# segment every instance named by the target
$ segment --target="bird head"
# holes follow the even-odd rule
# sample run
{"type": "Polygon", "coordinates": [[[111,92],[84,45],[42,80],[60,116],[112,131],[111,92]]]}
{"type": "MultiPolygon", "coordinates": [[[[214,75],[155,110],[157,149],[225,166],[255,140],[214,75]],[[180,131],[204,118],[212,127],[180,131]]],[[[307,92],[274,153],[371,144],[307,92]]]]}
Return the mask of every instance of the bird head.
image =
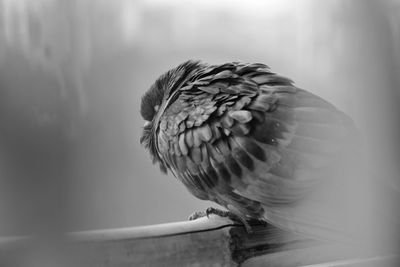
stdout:
{"type": "Polygon", "coordinates": [[[204,65],[198,61],[189,60],[189,61],[183,63],[175,68],[168,71],[159,77],[151,87],[145,93],[142,98],[140,111],[145,122],[142,135],[140,141],[141,143],[150,153],[154,162],[162,162],[158,154],[156,136],[161,116],[167,108],[178,96],[180,88],[189,82],[194,80],[199,71],[203,69],[204,65]]]}

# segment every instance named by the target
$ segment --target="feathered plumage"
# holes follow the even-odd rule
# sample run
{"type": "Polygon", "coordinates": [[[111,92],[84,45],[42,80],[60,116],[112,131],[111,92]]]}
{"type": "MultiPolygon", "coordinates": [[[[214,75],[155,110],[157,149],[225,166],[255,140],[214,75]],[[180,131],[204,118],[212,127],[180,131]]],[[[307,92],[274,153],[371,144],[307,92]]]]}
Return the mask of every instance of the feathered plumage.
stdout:
{"type": "Polygon", "coordinates": [[[160,77],[142,99],[141,114],[149,123],[144,129],[142,142],[162,170],[170,170],[188,189],[196,197],[216,202],[243,219],[263,219],[281,227],[318,236],[327,236],[337,228],[335,216],[325,212],[318,214],[312,208],[304,210],[300,203],[312,202],[315,188],[324,188],[324,183],[341,172],[355,150],[354,145],[356,138],[354,125],[348,117],[326,101],[315,95],[294,86],[291,80],[274,73],[264,64],[227,63],[222,65],[208,65],[192,61],[188,61],[160,77]]]}

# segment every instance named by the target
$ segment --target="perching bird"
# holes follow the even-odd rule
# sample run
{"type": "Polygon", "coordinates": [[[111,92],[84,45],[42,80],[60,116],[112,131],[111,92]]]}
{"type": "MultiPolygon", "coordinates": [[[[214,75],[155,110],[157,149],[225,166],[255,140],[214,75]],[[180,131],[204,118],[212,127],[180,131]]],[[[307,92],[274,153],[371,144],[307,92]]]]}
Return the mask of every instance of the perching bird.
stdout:
{"type": "Polygon", "coordinates": [[[220,65],[210,65],[195,61],[187,61],[161,76],[142,97],[141,114],[146,121],[141,142],[150,153],[154,163],[158,163],[163,172],[169,171],[184,184],[193,195],[200,199],[214,201],[245,222],[251,219],[263,220],[285,229],[322,238],[339,238],[338,230],[351,230],[358,225],[345,216],[357,213],[347,201],[352,182],[347,178],[354,174],[351,161],[356,155],[357,131],[351,119],[328,102],[311,93],[296,87],[290,79],[276,74],[264,64],[227,63],[220,65]]]}

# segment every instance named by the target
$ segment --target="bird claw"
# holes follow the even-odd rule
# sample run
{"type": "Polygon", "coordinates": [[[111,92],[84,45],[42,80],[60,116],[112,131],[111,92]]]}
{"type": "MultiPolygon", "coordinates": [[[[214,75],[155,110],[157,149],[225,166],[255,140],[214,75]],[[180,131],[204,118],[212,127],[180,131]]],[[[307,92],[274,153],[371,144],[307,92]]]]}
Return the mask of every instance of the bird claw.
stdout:
{"type": "Polygon", "coordinates": [[[208,217],[208,215],[206,214],[207,213],[202,211],[198,211],[193,213],[189,216],[188,220],[191,221],[207,216],[208,217]]]}
{"type": "Polygon", "coordinates": [[[235,214],[229,211],[222,210],[211,207],[208,207],[205,212],[199,211],[201,212],[195,212],[189,216],[189,220],[194,220],[207,216],[208,219],[210,214],[214,214],[224,218],[228,218],[234,222],[243,225],[248,233],[251,233],[252,231],[251,227],[247,221],[243,218],[242,218],[235,214]]]}
{"type": "Polygon", "coordinates": [[[211,207],[210,207],[206,209],[206,215],[208,218],[210,214],[214,214],[219,216],[222,217],[228,218],[234,221],[240,221],[239,217],[231,212],[229,211],[222,210],[211,207]]]}

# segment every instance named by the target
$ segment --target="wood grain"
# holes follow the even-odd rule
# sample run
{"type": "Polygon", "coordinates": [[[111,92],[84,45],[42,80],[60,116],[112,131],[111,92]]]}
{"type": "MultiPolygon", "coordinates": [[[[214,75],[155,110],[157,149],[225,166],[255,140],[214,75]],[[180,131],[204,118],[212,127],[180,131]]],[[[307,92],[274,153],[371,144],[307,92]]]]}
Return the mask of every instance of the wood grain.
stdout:
{"type": "Polygon", "coordinates": [[[270,225],[257,222],[251,223],[253,230],[250,234],[243,227],[227,219],[211,215],[210,218],[204,217],[194,221],[180,222],[123,229],[89,231],[72,233],[56,238],[52,237],[6,238],[0,239],[0,266],[32,266],[23,264],[38,260],[41,265],[44,258],[46,263],[59,266],[111,267],[145,266],[281,266],[301,266],[319,264],[315,266],[342,266],[339,264],[349,264],[343,266],[359,266],[363,263],[372,262],[381,266],[396,266],[388,264],[397,262],[396,257],[380,256],[372,255],[378,253],[362,251],[358,248],[351,247],[312,240],[280,230],[270,225]]]}

